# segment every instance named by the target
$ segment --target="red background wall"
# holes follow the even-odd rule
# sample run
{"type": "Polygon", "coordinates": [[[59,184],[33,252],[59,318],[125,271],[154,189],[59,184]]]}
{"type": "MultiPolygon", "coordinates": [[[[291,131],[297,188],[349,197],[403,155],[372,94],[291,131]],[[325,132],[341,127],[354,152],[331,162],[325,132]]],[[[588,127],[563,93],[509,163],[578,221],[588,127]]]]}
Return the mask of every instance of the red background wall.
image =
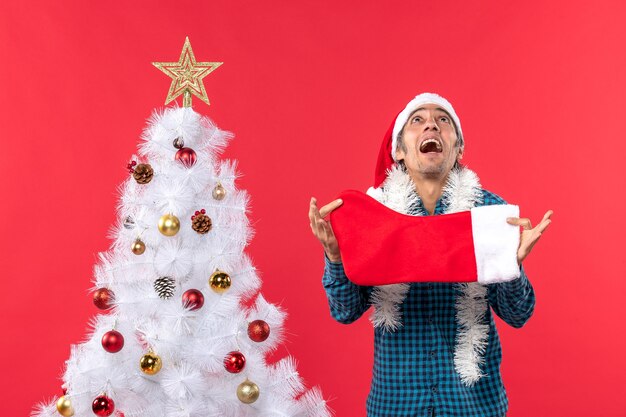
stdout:
{"type": "Polygon", "coordinates": [[[484,187],[519,205],[535,225],[547,209],[554,209],[553,223],[524,264],[538,297],[535,315],[523,329],[515,330],[498,321],[503,347],[503,376],[510,399],[510,416],[626,416],[625,340],[624,174],[625,12],[623,2],[583,1],[525,2],[320,1],[274,2],[42,2],[9,0],[0,4],[0,130],[0,231],[0,339],[2,415],[24,416],[37,401],[60,394],[58,376],[72,344],[83,340],[88,319],[96,313],[88,293],[96,253],[108,249],[107,231],[115,219],[116,188],[127,174],[125,166],[152,109],[163,104],[170,81],[149,63],[177,59],[187,34],[198,60],[226,62],[205,79],[211,107],[196,101],[195,108],[237,135],[224,156],[240,160],[241,186],[252,195],[251,218],[257,233],[249,250],[264,280],[263,294],[289,311],[287,352],[299,359],[299,370],[309,385],[320,385],[339,417],[364,415],[372,364],[372,328],[366,318],[348,327],[331,320],[321,282],[323,263],[321,246],[310,234],[306,212],[311,195],[324,204],[345,188],[366,189],[371,183],[380,140],[392,117],[419,91],[436,91],[450,99],[461,117],[466,140],[465,163],[479,174],[484,187]]]}

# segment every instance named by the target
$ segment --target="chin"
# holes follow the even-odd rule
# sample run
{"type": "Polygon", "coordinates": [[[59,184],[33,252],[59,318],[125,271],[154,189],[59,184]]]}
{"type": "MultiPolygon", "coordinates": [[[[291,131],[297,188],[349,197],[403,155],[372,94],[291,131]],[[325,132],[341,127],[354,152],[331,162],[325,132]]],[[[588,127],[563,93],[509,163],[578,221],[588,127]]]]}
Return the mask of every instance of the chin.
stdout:
{"type": "Polygon", "coordinates": [[[431,176],[439,176],[444,173],[446,173],[446,170],[444,166],[435,166],[433,167],[424,167],[420,170],[419,171],[422,175],[431,176]]]}
{"type": "Polygon", "coordinates": [[[432,161],[434,160],[417,158],[417,159],[410,161],[408,166],[405,159],[405,165],[408,171],[420,175],[427,177],[440,177],[447,174],[451,169],[453,165],[448,168],[448,161],[444,160],[432,161]]]}

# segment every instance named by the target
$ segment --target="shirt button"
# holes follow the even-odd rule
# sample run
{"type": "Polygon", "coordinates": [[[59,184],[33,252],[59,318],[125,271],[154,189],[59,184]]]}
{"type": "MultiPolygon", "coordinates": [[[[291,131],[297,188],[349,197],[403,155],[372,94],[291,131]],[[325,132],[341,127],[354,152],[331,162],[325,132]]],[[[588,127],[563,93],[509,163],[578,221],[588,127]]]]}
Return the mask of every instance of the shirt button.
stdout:
{"type": "Polygon", "coordinates": [[[433,289],[433,284],[428,284],[428,289],[431,290],[433,289]]]}
{"type": "Polygon", "coordinates": [[[431,351],[430,356],[432,357],[430,358],[435,358],[436,354],[436,353],[435,351],[431,351]]]}
{"type": "Polygon", "coordinates": [[[432,316],[429,316],[428,318],[428,322],[432,324],[433,322],[434,321],[432,316]]]}
{"type": "Polygon", "coordinates": [[[433,393],[437,393],[438,389],[437,391],[437,387],[432,387],[432,391],[433,393]]]}

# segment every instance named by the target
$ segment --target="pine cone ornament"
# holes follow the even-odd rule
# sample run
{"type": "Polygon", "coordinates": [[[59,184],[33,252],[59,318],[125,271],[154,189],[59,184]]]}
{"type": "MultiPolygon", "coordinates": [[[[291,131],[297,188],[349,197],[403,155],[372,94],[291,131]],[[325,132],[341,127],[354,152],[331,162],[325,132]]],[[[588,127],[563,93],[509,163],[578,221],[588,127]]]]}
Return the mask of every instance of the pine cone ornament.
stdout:
{"type": "Polygon", "coordinates": [[[139,164],[134,168],[133,175],[134,179],[140,184],[146,184],[150,182],[153,178],[154,172],[150,164],[139,164]]]}
{"type": "Polygon", "coordinates": [[[192,227],[197,233],[202,234],[206,234],[211,230],[212,226],[212,222],[209,216],[205,214],[207,212],[203,209],[195,212],[194,216],[191,217],[192,221],[192,227]]]}
{"type": "Polygon", "coordinates": [[[159,297],[163,299],[167,299],[171,298],[174,294],[175,290],[175,279],[168,277],[161,277],[156,280],[154,284],[154,288],[159,297]]]}

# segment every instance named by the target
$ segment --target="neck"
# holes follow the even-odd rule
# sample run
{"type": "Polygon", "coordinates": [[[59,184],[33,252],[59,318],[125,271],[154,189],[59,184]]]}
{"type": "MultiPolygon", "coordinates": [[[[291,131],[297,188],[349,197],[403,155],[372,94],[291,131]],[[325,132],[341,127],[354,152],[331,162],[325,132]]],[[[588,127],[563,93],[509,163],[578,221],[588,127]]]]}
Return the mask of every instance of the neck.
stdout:
{"type": "Polygon", "coordinates": [[[410,175],[415,185],[416,191],[422,201],[424,207],[430,216],[433,214],[435,210],[437,200],[442,196],[444,187],[446,184],[449,173],[448,173],[443,177],[435,178],[429,177],[425,177],[419,174],[415,175],[410,175]]]}

